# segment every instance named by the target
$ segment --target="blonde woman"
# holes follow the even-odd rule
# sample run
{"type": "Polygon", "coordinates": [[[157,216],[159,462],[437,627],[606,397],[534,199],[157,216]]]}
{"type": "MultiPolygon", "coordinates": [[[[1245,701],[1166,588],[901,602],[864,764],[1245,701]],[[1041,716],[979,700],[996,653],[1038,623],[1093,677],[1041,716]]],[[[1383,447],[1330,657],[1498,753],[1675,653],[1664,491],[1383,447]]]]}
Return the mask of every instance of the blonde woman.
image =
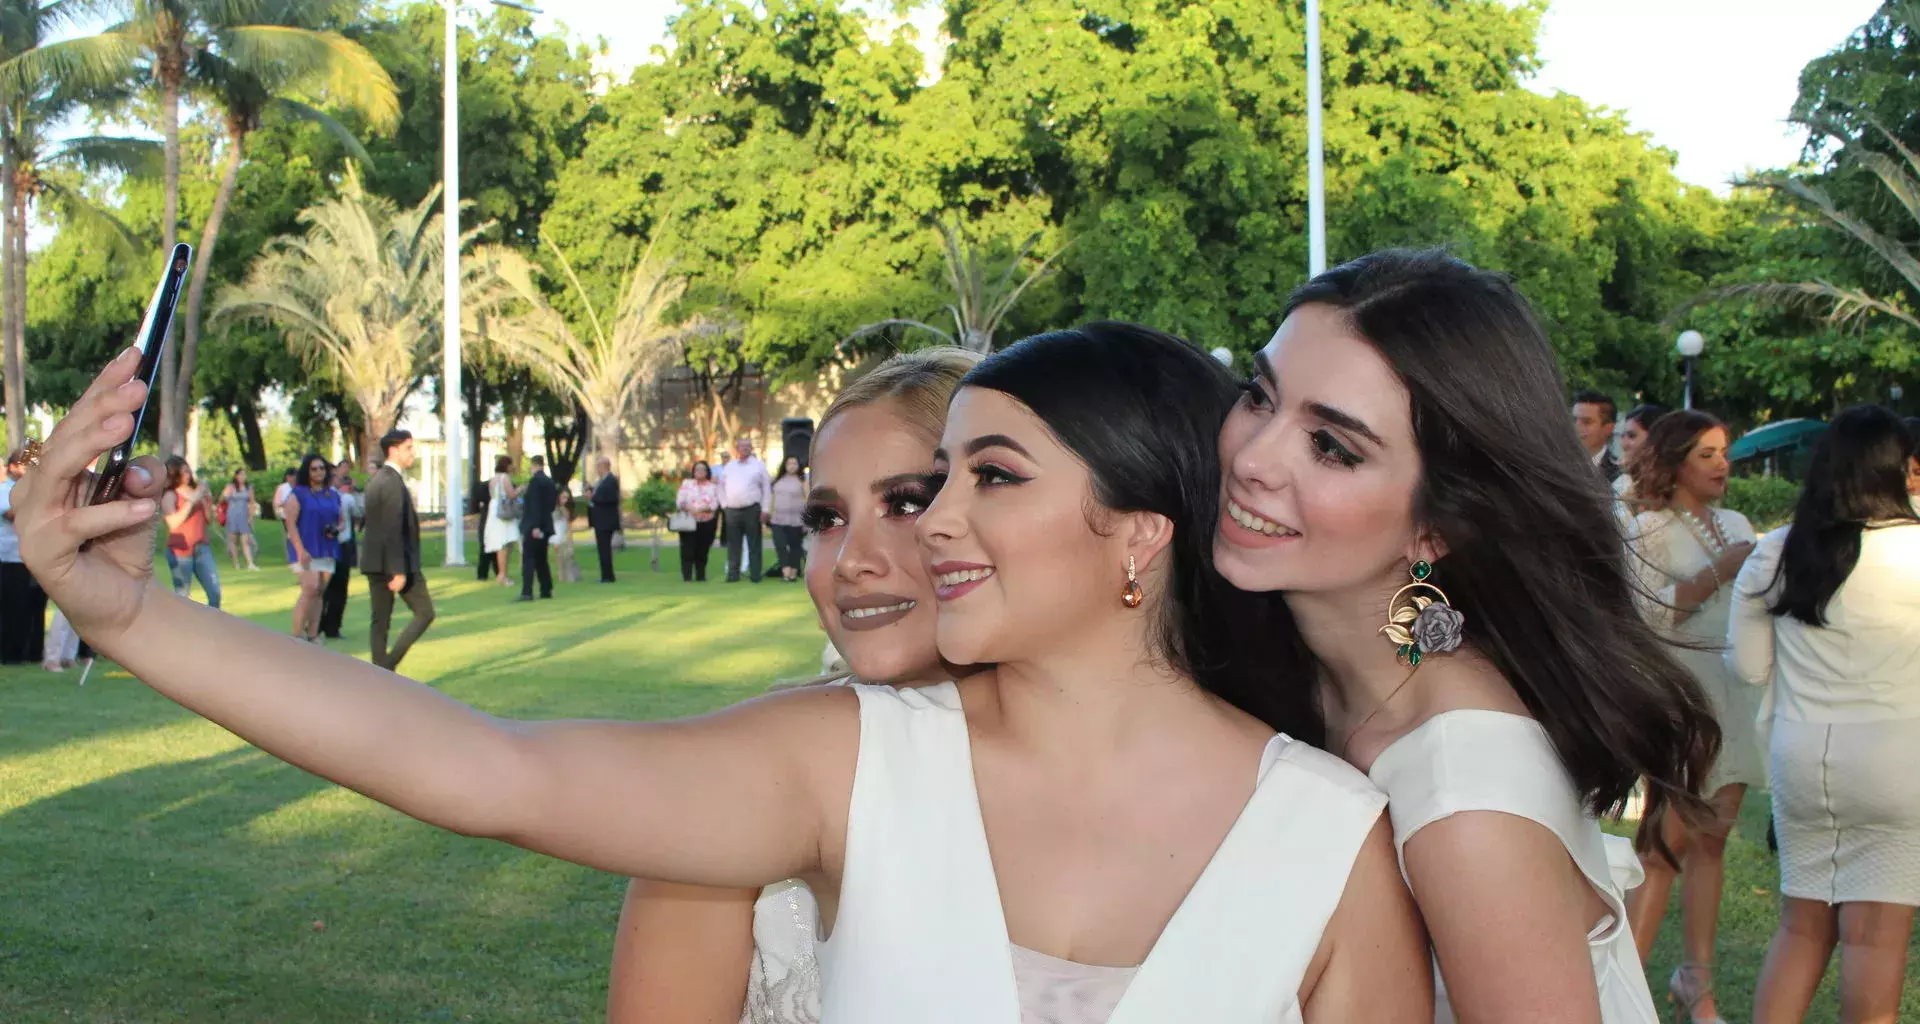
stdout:
{"type": "MultiPolygon", "coordinates": [[[[936,348],[893,357],[843,391],[822,417],[813,448],[816,491],[804,508],[805,527],[818,541],[818,558],[807,574],[808,590],[830,641],[845,651],[852,674],[867,681],[914,687],[954,679],[963,672],[941,661],[934,635],[936,599],[913,526],[933,497],[926,478],[953,388],[979,356],[956,349],[936,348]],[[876,601],[909,606],[903,614],[867,615],[876,601]]],[[[819,976],[814,964],[819,911],[810,888],[796,879],[757,890],[722,890],[639,881],[631,886],[616,941],[609,998],[609,1024],[689,1024],[738,1020],[755,1024],[812,1024],[820,1015],[819,976]]]]}

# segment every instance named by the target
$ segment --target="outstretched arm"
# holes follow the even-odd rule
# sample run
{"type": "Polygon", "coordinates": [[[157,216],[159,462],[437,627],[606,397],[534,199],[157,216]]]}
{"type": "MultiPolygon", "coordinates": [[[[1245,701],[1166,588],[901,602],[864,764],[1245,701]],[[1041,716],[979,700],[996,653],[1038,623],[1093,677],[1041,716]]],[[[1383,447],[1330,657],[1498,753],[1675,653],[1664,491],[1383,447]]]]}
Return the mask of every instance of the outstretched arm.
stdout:
{"type": "Polygon", "coordinates": [[[810,872],[822,862],[823,817],[843,817],[859,733],[854,693],[831,689],[781,692],[704,718],[675,723],[521,722],[495,718],[387,671],[286,637],[150,586],[158,474],[151,458],[129,469],[123,498],[98,506],[85,505],[89,461],[128,434],[147,389],[132,376],[135,362],[125,354],[111,363],[48,439],[40,464],[14,494],[23,554],[36,577],[89,642],[153,688],[277,756],[429,823],[468,835],[496,838],[607,871],[702,884],[748,886],[810,872]],[[226,672],[201,672],[194,652],[221,650],[226,672]]]}
{"type": "Polygon", "coordinates": [[[631,882],[621,916],[612,963],[608,1005],[608,1024],[735,1024],[741,1019],[754,944],[753,913],[758,890],[704,888],[637,879],[631,882]]]}

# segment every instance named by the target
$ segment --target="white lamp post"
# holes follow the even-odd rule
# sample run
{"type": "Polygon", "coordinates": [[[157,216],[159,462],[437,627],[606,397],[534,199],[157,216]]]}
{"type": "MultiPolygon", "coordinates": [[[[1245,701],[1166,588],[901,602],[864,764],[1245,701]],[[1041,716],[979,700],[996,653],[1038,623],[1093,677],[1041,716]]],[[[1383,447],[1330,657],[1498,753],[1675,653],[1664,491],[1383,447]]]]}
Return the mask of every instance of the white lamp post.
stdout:
{"type": "Polygon", "coordinates": [[[1320,17],[1318,0],[1305,0],[1306,36],[1306,98],[1308,122],[1308,197],[1309,275],[1318,275],[1326,269],[1326,252],[1322,128],[1322,65],[1320,49],[1320,17]]]}
{"type": "Polygon", "coordinates": [[[1692,409],[1694,363],[1704,349],[1704,337],[1700,332],[1693,330],[1685,330],[1676,337],[1675,348],[1685,361],[1685,386],[1683,400],[1683,409],[1692,409]]]}
{"type": "MultiPolygon", "coordinates": [[[[465,566],[463,519],[464,494],[461,342],[460,331],[460,255],[458,117],[458,63],[456,18],[459,0],[445,0],[443,77],[443,363],[441,378],[443,390],[443,438],[445,445],[445,566],[465,566]]],[[[489,0],[492,4],[539,14],[538,9],[508,0],[489,0]]]]}

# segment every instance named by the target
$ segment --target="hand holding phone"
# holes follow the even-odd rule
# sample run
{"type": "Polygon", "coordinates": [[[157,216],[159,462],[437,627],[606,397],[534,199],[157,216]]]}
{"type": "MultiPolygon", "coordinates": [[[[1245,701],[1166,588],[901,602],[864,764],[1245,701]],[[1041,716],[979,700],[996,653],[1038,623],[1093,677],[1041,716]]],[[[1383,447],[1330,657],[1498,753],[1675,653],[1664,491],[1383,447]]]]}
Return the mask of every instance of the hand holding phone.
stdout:
{"type": "Polygon", "coordinates": [[[111,501],[119,495],[122,477],[131,457],[146,411],[152,400],[152,389],[182,286],[192,262],[192,248],[182,242],[174,247],[165,266],[134,342],[134,347],[139,353],[139,364],[134,376],[148,385],[147,395],[134,415],[132,428],[127,437],[109,451],[99,469],[89,504],[96,505],[111,501]]]}

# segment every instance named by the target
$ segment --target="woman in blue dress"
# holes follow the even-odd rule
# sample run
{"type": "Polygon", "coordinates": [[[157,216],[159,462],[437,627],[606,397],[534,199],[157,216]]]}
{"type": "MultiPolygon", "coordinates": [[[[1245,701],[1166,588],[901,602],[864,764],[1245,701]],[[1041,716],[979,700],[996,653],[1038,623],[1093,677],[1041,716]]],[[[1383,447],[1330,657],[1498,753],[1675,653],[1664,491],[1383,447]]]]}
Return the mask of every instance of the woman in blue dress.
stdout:
{"type": "Polygon", "coordinates": [[[318,454],[309,454],[303,459],[285,506],[284,520],[287,524],[287,552],[289,564],[299,580],[299,593],[292,615],[292,634],[310,642],[319,643],[318,623],[325,587],[336,566],[341,518],[341,503],[330,483],[332,466],[318,454]]]}

